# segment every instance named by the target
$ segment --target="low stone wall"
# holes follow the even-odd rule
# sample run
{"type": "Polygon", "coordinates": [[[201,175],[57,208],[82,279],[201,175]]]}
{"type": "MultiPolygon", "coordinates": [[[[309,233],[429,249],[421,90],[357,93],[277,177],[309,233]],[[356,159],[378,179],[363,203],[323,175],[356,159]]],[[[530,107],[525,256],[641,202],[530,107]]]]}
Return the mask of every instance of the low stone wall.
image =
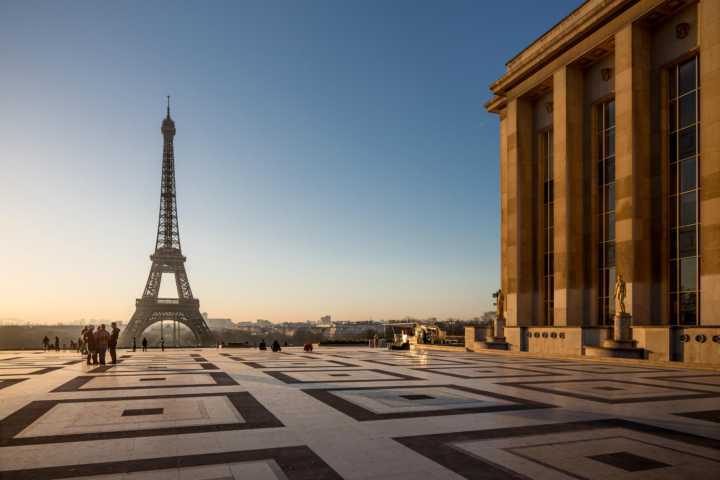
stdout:
{"type": "MultiPolygon", "coordinates": [[[[691,327],[671,326],[633,326],[631,331],[637,347],[645,350],[645,359],[652,362],[671,362],[679,364],[694,365],[707,367],[720,366],[720,326],[691,327]]],[[[612,337],[612,327],[539,327],[505,327],[505,337],[511,352],[526,352],[534,354],[561,356],[582,356],[586,353],[584,347],[601,346],[603,341],[612,337]]],[[[484,349],[475,347],[475,342],[484,340],[485,330],[479,331],[474,327],[466,327],[466,348],[475,352],[484,349]]]]}
{"type": "Polygon", "coordinates": [[[527,351],[531,353],[573,355],[583,355],[583,339],[584,341],[583,329],[578,327],[527,327],[526,331],[527,343],[527,351]]]}
{"type": "Polygon", "coordinates": [[[673,334],[671,340],[671,346],[676,360],[686,363],[692,363],[720,365],[720,327],[706,327],[701,326],[697,327],[678,327],[673,330],[673,334]]]}

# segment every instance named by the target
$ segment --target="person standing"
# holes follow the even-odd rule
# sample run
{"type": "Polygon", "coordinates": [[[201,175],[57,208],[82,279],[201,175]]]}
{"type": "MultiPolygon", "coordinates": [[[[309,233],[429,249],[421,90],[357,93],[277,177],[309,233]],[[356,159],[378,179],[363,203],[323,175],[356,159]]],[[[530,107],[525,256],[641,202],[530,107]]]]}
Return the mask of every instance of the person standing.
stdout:
{"type": "Polygon", "coordinates": [[[78,346],[79,352],[81,356],[85,355],[85,343],[86,331],[86,327],[84,326],[81,331],[80,335],[78,339],[78,346]]]}
{"type": "Polygon", "coordinates": [[[106,352],[108,348],[110,340],[110,334],[108,333],[104,324],[101,324],[97,331],[95,335],[96,349],[98,353],[99,361],[100,365],[104,365],[106,364],[105,360],[106,352]]]}
{"type": "Polygon", "coordinates": [[[136,352],[136,337],[133,337],[132,342],[132,351],[135,352],[136,352]]]}
{"type": "Polygon", "coordinates": [[[54,347],[55,345],[55,349],[58,353],[60,350],[60,341],[58,336],[55,337],[54,347]]]}
{"type": "Polygon", "coordinates": [[[43,339],[44,352],[49,350],[49,345],[50,341],[48,337],[46,335],[43,339]]]}
{"type": "Polygon", "coordinates": [[[96,365],[97,363],[96,343],[95,340],[94,326],[89,324],[85,330],[85,343],[87,350],[87,363],[88,365],[92,364],[96,365]]]}
{"type": "Polygon", "coordinates": [[[163,351],[164,353],[164,338],[161,338],[160,343],[162,353],[163,351]]]}
{"type": "Polygon", "coordinates": [[[144,337],[143,336],[142,345],[142,351],[145,352],[147,351],[147,343],[148,343],[146,338],[144,337]]]}
{"type": "Polygon", "coordinates": [[[111,364],[117,364],[117,355],[116,351],[119,334],[120,330],[117,326],[116,322],[112,322],[111,325],[112,329],[111,330],[109,344],[109,350],[111,358],[111,364]]]}

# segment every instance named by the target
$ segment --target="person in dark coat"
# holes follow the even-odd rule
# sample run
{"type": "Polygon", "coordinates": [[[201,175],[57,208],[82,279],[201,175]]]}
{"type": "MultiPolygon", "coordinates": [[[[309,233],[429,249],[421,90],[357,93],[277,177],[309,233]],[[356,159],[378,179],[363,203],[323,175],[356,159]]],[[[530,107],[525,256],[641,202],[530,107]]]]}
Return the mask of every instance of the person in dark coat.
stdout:
{"type": "Polygon", "coordinates": [[[45,351],[48,351],[49,349],[50,340],[49,339],[46,335],[43,339],[43,346],[45,351]]]}
{"type": "Polygon", "coordinates": [[[132,350],[134,352],[136,352],[136,337],[133,337],[132,350]]]}
{"type": "Polygon", "coordinates": [[[271,348],[273,352],[279,352],[281,351],[281,347],[278,341],[276,340],[274,340],[271,348]]]}
{"type": "Polygon", "coordinates": [[[111,324],[112,330],[111,328],[110,338],[108,346],[112,364],[117,364],[117,351],[116,353],[117,343],[120,331],[117,326],[116,322],[112,322],[111,324]]]}
{"type": "Polygon", "coordinates": [[[146,338],[144,337],[143,336],[142,345],[142,351],[145,352],[147,351],[147,345],[148,343],[146,338]]]}
{"type": "Polygon", "coordinates": [[[87,349],[87,363],[88,365],[92,364],[97,365],[97,356],[94,326],[89,324],[85,331],[85,342],[87,349]]]}
{"type": "Polygon", "coordinates": [[[106,328],[104,324],[101,324],[95,334],[96,350],[98,354],[100,366],[106,364],[105,360],[106,352],[108,348],[110,340],[110,335],[106,328]]]}

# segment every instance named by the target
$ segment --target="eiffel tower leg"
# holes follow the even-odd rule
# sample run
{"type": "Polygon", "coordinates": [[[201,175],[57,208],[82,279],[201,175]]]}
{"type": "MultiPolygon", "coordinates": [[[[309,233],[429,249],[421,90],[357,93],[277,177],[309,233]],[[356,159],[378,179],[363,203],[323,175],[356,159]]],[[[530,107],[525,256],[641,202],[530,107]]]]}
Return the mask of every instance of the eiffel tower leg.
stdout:
{"type": "Polygon", "coordinates": [[[175,272],[175,276],[178,298],[185,299],[189,299],[193,298],[192,292],[184,265],[180,264],[175,272]]]}
{"type": "Polygon", "coordinates": [[[143,295],[143,297],[150,297],[157,298],[160,288],[162,277],[162,266],[153,261],[151,268],[143,295]]]}
{"type": "Polygon", "coordinates": [[[145,329],[151,324],[152,311],[147,309],[138,307],[129,321],[128,324],[123,331],[122,331],[118,340],[118,346],[122,348],[129,348],[132,344],[133,337],[136,337],[136,342],[139,346],[142,340],[140,336],[145,329]]]}
{"type": "Polygon", "coordinates": [[[217,341],[214,335],[210,330],[200,312],[198,308],[193,311],[189,312],[185,315],[186,322],[185,323],[195,334],[199,345],[205,347],[213,347],[217,345],[217,341]]]}

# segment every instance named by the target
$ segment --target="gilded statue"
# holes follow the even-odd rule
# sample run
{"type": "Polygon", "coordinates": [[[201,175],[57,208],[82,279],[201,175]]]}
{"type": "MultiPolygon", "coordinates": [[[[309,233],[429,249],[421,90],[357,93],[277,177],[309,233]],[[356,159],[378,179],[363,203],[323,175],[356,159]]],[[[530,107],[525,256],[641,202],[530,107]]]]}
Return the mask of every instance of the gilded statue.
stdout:
{"type": "Polygon", "coordinates": [[[622,274],[617,274],[614,290],[615,308],[616,314],[626,314],[626,308],[625,304],[626,294],[626,284],[623,278],[622,274]]]}
{"type": "Polygon", "coordinates": [[[504,318],[504,306],[505,298],[504,294],[501,289],[497,291],[496,298],[496,308],[497,318],[500,319],[504,318]]]}

